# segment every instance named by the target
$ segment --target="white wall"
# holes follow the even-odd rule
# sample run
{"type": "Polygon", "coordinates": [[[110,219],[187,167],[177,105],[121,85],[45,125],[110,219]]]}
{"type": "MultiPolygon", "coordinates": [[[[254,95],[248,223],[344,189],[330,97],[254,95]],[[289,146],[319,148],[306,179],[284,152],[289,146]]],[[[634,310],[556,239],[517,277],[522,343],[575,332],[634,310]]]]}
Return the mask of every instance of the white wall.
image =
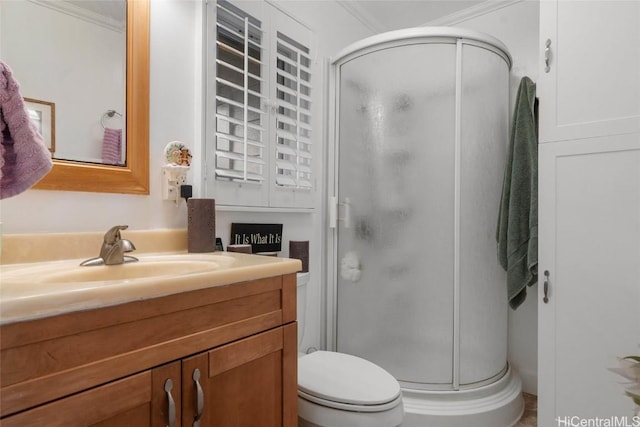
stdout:
{"type": "MultiPolygon", "coordinates": [[[[538,0],[523,0],[523,1],[507,3],[506,6],[475,17],[467,17],[449,22],[440,19],[438,24],[446,24],[475,30],[489,34],[501,40],[507,47],[512,56],[513,62],[510,85],[512,112],[519,83],[522,77],[526,75],[536,82],[538,73],[537,63],[538,59],[539,7],[538,0]]],[[[523,391],[537,395],[537,284],[527,290],[528,296],[524,303],[516,311],[509,310],[508,330],[508,358],[511,364],[519,373],[523,381],[523,391]]]]}

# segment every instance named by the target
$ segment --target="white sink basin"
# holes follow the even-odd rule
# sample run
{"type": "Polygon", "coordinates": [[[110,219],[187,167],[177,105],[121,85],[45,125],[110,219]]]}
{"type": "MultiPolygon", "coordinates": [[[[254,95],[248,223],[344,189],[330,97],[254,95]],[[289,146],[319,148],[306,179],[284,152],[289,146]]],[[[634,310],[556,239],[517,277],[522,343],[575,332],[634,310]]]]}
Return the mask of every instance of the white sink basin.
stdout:
{"type": "Polygon", "coordinates": [[[197,261],[190,262],[186,261],[171,262],[154,262],[132,263],[113,266],[79,267],[64,271],[54,271],[46,273],[40,278],[40,282],[45,283],[78,282],[102,281],[125,280],[143,278],[148,278],[179,274],[186,274],[202,272],[219,268],[215,262],[197,261]]]}
{"type": "Polygon", "coordinates": [[[232,266],[236,260],[232,257],[220,255],[179,254],[181,255],[161,255],[140,257],[139,261],[119,265],[81,266],[75,261],[70,261],[43,263],[34,266],[30,265],[3,272],[2,281],[8,283],[15,281],[34,283],[57,283],[100,282],[123,281],[135,279],[150,279],[163,277],[182,276],[190,274],[208,272],[232,266]]]}
{"type": "Polygon", "coordinates": [[[181,255],[173,255],[171,256],[143,257],[139,261],[119,265],[103,266],[78,266],[62,270],[58,267],[49,267],[49,271],[37,271],[40,275],[39,282],[44,283],[80,282],[124,280],[193,274],[216,270],[220,268],[227,268],[233,264],[233,258],[220,255],[204,257],[181,255]]]}

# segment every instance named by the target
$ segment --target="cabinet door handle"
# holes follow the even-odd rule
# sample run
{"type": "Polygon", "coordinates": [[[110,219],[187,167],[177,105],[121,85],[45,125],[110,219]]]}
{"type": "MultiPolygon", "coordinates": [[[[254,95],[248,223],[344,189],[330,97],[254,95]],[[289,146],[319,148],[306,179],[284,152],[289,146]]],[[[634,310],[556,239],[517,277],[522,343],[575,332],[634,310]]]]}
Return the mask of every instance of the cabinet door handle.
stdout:
{"type": "Polygon", "coordinates": [[[550,274],[548,270],[544,270],[544,277],[543,290],[544,294],[543,301],[545,304],[549,302],[549,296],[548,298],[549,288],[549,276],[550,274]]]}
{"type": "Polygon", "coordinates": [[[167,413],[168,421],[167,427],[175,427],[176,413],[175,401],[172,396],[171,391],[173,387],[173,383],[171,379],[166,379],[164,386],[164,391],[166,392],[168,403],[168,409],[167,413]]]}
{"type": "Polygon", "coordinates": [[[549,73],[550,71],[550,64],[551,50],[550,48],[551,44],[551,40],[547,38],[545,45],[544,55],[545,67],[545,73],[549,73]]]}
{"type": "Polygon", "coordinates": [[[196,414],[194,418],[193,427],[200,427],[200,421],[202,417],[204,409],[204,393],[202,388],[199,382],[200,376],[201,375],[200,371],[197,367],[193,373],[192,377],[194,381],[196,388],[196,414]]]}

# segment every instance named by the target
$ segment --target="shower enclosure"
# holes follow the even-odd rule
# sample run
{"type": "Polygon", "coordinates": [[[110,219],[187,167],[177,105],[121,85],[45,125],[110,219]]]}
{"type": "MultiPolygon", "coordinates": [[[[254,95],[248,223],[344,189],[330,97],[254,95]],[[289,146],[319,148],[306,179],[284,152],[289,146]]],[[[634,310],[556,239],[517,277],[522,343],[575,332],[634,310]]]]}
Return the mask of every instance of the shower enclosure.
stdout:
{"type": "Polygon", "coordinates": [[[438,425],[459,425],[460,417],[473,416],[473,425],[482,426],[478,413],[489,413],[486,426],[508,425],[521,412],[520,381],[511,373],[507,361],[507,302],[504,274],[496,258],[495,232],[508,139],[510,57],[504,44],[491,37],[468,30],[426,27],[392,32],[365,39],[343,50],[333,61],[333,144],[331,148],[333,188],[329,185],[331,226],[335,228],[330,265],[335,279],[328,292],[330,344],[338,351],[363,357],[386,369],[402,384],[408,424],[424,425],[428,417],[438,417],[438,425]],[[486,408],[479,401],[488,397],[492,408],[486,408]]]}

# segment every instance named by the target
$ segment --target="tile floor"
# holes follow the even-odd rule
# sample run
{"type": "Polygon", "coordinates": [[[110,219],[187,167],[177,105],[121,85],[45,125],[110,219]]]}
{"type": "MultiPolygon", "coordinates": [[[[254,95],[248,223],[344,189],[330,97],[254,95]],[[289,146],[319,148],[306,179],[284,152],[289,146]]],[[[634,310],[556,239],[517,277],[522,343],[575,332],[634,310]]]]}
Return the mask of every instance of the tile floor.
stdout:
{"type": "Polygon", "coordinates": [[[525,406],[524,413],[521,419],[515,427],[537,427],[537,396],[526,393],[522,393],[525,401],[525,406]]]}

